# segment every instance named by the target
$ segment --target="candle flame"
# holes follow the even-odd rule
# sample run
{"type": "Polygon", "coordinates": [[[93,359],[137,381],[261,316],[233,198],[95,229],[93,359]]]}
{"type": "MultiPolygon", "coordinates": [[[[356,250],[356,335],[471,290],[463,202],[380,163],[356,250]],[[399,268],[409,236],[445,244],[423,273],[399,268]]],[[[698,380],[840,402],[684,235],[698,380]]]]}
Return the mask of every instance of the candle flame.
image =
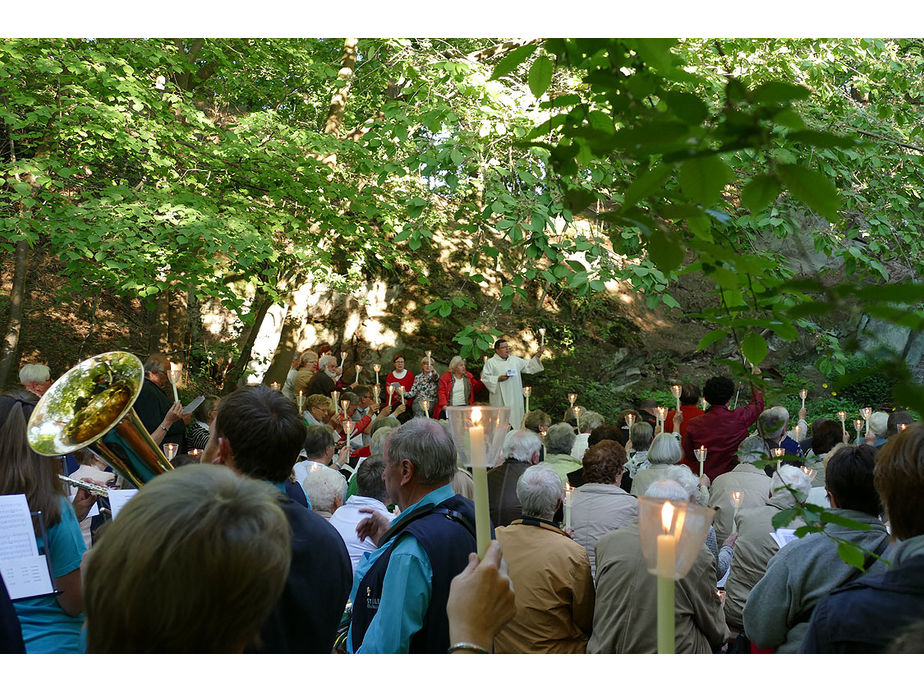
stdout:
{"type": "Polygon", "coordinates": [[[355,368],[357,371],[361,371],[362,369],[362,365],[356,363],[355,368]]]}
{"type": "Polygon", "coordinates": [[[872,409],[868,407],[863,407],[865,408],[860,409],[860,413],[864,420],[869,418],[871,416],[872,410],[872,409]]]}
{"type": "Polygon", "coordinates": [[[771,453],[774,458],[778,458],[782,457],[785,453],[785,449],[777,447],[772,449],[771,453]]]}
{"type": "Polygon", "coordinates": [[[529,397],[531,394],[531,387],[527,386],[523,387],[523,393],[525,397],[529,397]]]}
{"type": "Polygon", "coordinates": [[[629,427],[633,426],[636,418],[634,414],[627,414],[625,417],[626,422],[629,427]]]}
{"type": "Polygon", "coordinates": [[[662,528],[665,533],[671,533],[671,526],[675,509],[670,501],[666,501],[662,507],[661,516],[662,528]]]}
{"type": "Polygon", "coordinates": [[[344,430],[347,435],[351,434],[354,426],[354,422],[350,420],[345,420],[344,423],[344,430]]]}
{"type": "Polygon", "coordinates": [[[679,398],[681,393],[682,389],[680,385],[673,385],[671,389],[672,389],[672,393],[674,394],[675,398],[679,398]]]}
{"type": "Polygon", "coordinates": [[[658,407],[657,410],[659,418],[664,419],[668,410],[664,407],[658,407]]]}
{"type": "Polygon", "coordinates": [[[846,418],[846,412],[844,411],[839,411],[837,414],[838,418],[843,422],[845,422],[846,418]]]}
{"type": "Polygon", "coordinates": [[[800,393],[800,398],[804,400],[807,396],[807,390],[805,389],[801,389],[799,395],[800,393]]]}
{"type": "Polygon", "coordinates": [[[856,430],[859,432],[863,427],[864,422],[863,419],[855,419],[854,422],[856,430]]]}
{"type": "Polygon", "coordinates": [[[731,494],[733,502],[736,508],[739,506],[743,496],[743,491],[733,491],[731,494]]]}
{"type": "Polygon", "coordinates": [[[381,368],[381,365],[377,363],[373,365],[373,369],[377,372],[379,372],[381,368]]]}
{"type": "Polygon", "coordinates": [[[481,423],[482,416],[482,412],[480,407],[473,407],[471,415],[471,422],[476,425],[481,423]]]}
{"type": "Polygon", "coordinates": [[[572,406],[573,406],[576,400],[578,395],[575,393],[570,393],[568,396],[569,401],[572,406]]]}

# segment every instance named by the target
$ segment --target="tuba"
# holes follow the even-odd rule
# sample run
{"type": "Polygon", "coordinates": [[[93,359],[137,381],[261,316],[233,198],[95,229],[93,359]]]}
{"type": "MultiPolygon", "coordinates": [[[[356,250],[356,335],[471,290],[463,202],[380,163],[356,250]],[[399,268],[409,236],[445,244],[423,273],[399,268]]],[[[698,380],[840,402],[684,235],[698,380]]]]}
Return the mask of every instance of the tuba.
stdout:
{"type": "Polygon", "coordinates": [[[134,486],[139,487],[155,476],[173,468],[145,428],[132,407],[141,390],[144,376],[142,362],[131,353],[116,351],[94,356],[79,363],[53,383],[36,405],[27,425],[27,440],[36,453],[46,456],[59,456],[88,447],[134,486]]]}

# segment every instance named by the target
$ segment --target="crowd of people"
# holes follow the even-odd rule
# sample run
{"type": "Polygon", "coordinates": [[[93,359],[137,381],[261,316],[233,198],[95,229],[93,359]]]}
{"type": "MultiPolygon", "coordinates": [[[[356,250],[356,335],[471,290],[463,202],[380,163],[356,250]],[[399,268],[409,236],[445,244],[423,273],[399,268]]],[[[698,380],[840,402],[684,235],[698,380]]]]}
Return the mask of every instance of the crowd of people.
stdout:
{"type": "Polygon", "coordinates": [[[675,582],[675,651],[681,653],[909,652],[924,649],[924,522],[917,503],[924,495],[924,428],[905,411],[872,413],[867,437],[854,445],[840,423],[797,413],[794,425],[786,408],[766,405],[756,385],[747,404],[730,407],[735,382],[723,375],[681,386],[677,408],[666,412],[650,399],[633,403],[610,420],[595,412],[565,409],[563,419],[525,406],[521,374],[542,372],[541,354],[519,359],[501,339],[476,378],[457,355],[441,375],[428,352],[415,375],[402,354],[394,355],[389,373],[347,380],[329,344],[297,354],[282,386],[244,386],[224,397],[207,397],[191,414],[169,393],[170,360],[157,353],[144,360],[144,381],[133,408],[156,446],[173,445],[172,469],[145,483],[112,521],[103,498],[82,487],[70,496],[59,475],[115,488],[127,482],[88,448],[64,459],[39,456],[26,442],[28,417],[52,382],[48,368],[30,363],[20,373],[21,386],[0,395],[0,495],[22,494],[45,521],[38,548],[48,554],[55,593],[11,602],[4,585],[0,600],[0,652],[514,653],[653,653],[657,651],[657,579],[646,567],[639,527],[639,498],[711,507],[715,516],[689,572],[675,582]],[[485,399],[510,410],[509,430],[486,478],[493,542],[480,560],[476,552],[474,485],[447,427],[446,407],[472,405],[485,399]],[[806,502],[824,508],[830,521],[823,532],[795,533],[812,514],[793,511],[806,502]],[[862,568],[842,558],[860,553],[862,568]]]}

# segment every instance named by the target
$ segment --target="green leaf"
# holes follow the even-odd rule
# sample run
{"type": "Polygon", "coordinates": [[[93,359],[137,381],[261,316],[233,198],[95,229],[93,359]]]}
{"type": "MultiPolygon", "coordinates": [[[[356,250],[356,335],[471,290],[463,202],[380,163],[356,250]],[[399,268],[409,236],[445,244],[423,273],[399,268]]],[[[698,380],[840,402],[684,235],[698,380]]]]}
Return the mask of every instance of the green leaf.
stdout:
{"type": "Polygon", "coordinates": [[[668,91],[663,97],[670,111],[680,119],[692,125],[697,125],[703,122],[709,114],[708,109],[701,99],[694,95],[689,93],[677,91],[668,91]]]}
{"type": "Polygon", "coordinates": [[[679,267],[683,260],[685,251],[676,233],[667,233],[657,229],[652,234],[647,246],[647,251],[650,258],[662,272],[667,273],[679,267]]]}
{"type": "Polygon", "coordinates": [[[865,560],[865,554],[859,547],[852,543],[839,543],[838,548],[838,555],[844,562],[854,567],[862,570],[865,560]]]}
{"type": "Polygon", "coordinates": [[[667,38],[637,38],[634,42],[638,52],[644,61],[653,67],[660,71],[665,72],[671,69],[672,64],[670,48],[677,42],[673,39],[667,38]]]}
{"type": "Polygon", "coordinates": [[[793,195],[797,199],[832,222],[837,221],[837,210],[841,207],[842,201],[837,190],[828,177],[816,171],[792,164],[781,164],[776,168],[780,178],[793,195]]]}
{"type": "Polygon", "coordinates": [[[700,341],[697,346],[697,351],[701,351],[712,344],[718,341],[727,335],[727,331],[724,329],[716,329],[706,334],[700,341]]]}
{"type": "Polygon", "coordinates": [[[665,164],[661,164],[648,170],[640,176],[636,178],[626,191],[623,204],[623,210],[628,209],[641,199],[645,198],[653,191],[660,188],[672,170],[671,167],[665,164]]]}
{"type": "Polygon", "coordinates": [[[553,61],[549,58],[545,56],[540,56],[534,62],[530,68],[528,75],[528,83],[531,93],[538,99],[544,94],[550,85],[553,73],[554,65],[553,61]]]}
{"type": "Polygon", "coordinates": [[[712,203],[718,198],[724,186],[731,177],[731,172],[729,168],[719,156],[715,155],[697,157],[683,162],[680,167],[679,179],[682,190],[690,199],[705,205],[712,203]]]}
{"type": "Polygon", "coordinates": [[[490,79],[495,80],[512,72],[536,50],[537,45],[533,44],[529,44],[515,49],[503,57],[495,67],[491,75],[490,79]]]}
{"type": "Polygon", "coordinates": [[[764,209],[779,195],[780,189],[779,183],[775,176],[763,174],[753,177],[741,192],[741,201],[752,213],[756,213],[764,209]]]}
{"type": "MultiPolygon", "coordinates": [[[[774,529],[779,529],[788,526],[791,521],[795,518],[798,510],[795,506],[775,514],[772,519],[772,525],[774,529]]],[[[760,464],[761,468],[764,464],[760,464]]]]}
{"type": "Polygon", "coordinates": [[[764,338],[758,333],[750,332],[741,342],[741,350],[744,357],[752,364],[756,366],[760,364],[766,357],[768,352],[768,347],[764,338]]]}
{"type": "Polygon", "coordinates": [[[820,148],[828,148],[851,149],[857,147],[857,142],[851,138],[839,136],[828,132],[808,130],[800,130],[800,131],[789,133],[786,138],[791,141],[809,145],[820,148]]]}
{"type": "Polygon", "coordinates": [[[785,82],[778,82],[774,81],[763,84],[755,88],[752,93],[752,98],[755,103],[762,104],[776,104],[805,99],[811,95],[811,91],[805,87],[785,82]]]}

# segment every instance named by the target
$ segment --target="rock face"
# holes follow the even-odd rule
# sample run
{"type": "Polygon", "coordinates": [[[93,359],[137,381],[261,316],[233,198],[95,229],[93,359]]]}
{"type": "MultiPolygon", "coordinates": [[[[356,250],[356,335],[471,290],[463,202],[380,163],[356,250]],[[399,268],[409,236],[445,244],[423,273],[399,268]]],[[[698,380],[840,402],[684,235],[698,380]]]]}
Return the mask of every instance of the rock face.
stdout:
{"type": "Polygon", "coordinates": [[[885,349],[895,354],[902,356],[912,372],[917,382],[924,382],[924,334],[920,331],[900,326],[867,316],[863,316],[858,327],[857,335],[861,346],[864,350],[873,351],[885,349]]]}

